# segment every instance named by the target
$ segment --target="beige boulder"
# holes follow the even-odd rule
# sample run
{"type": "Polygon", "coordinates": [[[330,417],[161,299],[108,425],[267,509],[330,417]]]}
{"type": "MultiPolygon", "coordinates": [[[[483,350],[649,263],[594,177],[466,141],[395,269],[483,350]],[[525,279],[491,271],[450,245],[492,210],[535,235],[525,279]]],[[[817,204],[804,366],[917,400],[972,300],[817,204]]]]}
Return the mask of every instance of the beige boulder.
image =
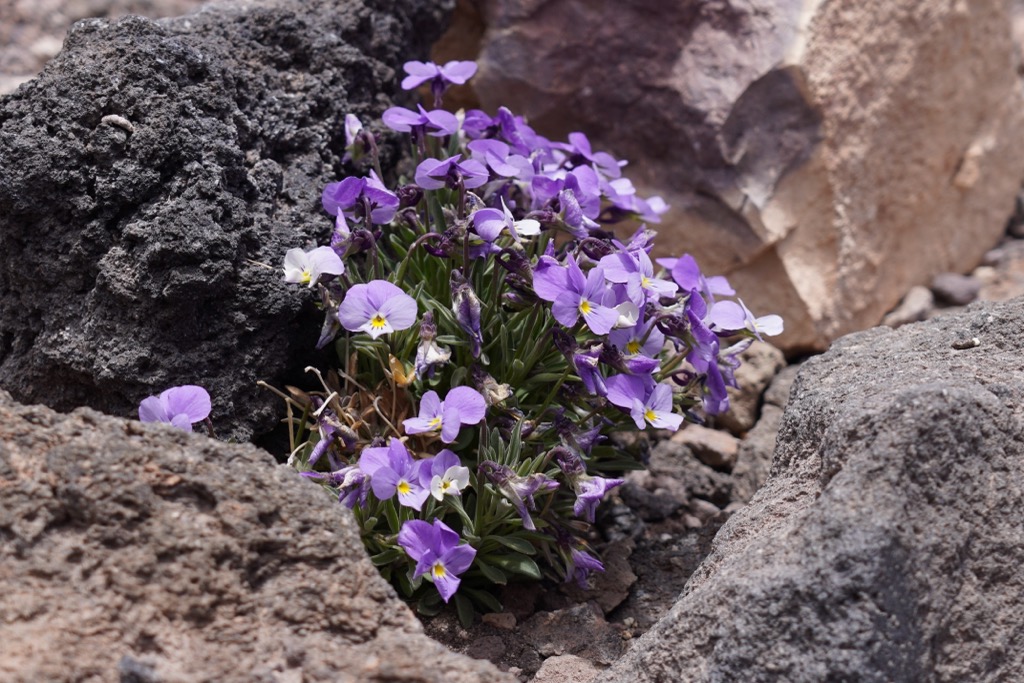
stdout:
{"type": "Polygon", "coordinates": [[[1024,115],[1015,64],[1009,3],[954,0],[725,0],[713,3],[659,3],[646,0],[484,0],[476,6],[463,1],[454,31],[434,49],[436,58],[480,56],[474,94],[488,111],[505,104],[550,137],[584,130],[596,145],[630,161],[629,175],[643,192],[662,195],[673,207],[661,227],[661,249],[666,253],[693,252],[706,272],[727,274],[753,311],[782,313],[788,329],[775,343],[789,353],[821,349],[846,332],[877,324],[912,285],[927,284],[936,273],[970,271],[1002,233],[1024,170],[1024,115]]]}

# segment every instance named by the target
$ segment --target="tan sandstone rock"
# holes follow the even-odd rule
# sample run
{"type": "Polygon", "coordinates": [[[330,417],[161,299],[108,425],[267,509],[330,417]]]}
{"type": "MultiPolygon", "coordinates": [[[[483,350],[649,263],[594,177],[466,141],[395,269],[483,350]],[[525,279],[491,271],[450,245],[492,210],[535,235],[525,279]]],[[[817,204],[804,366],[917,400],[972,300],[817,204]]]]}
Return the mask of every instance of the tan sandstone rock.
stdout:
{"type": "Polygon", "coordinates": [[[480,71],[474,83],[476,98],[489,111],[503,104],[526,116],[540,132],[556,137],[581,129],[600,147],[632,161],[628,175],[647,194],[661,194],[673,207],[661,227],[664,252],[693,252],[706,272],[728,274],[748,305],[758,313],[778,312],[786,318],[786,334],[772,341],[789,353],[821,349],[840,334],[877,324],[913,284],[927,284],[937,272],[968,272],[998,240],[1024,171],[1024,113],[1015,68],[1009,3],[1003,0],[728,0],[712,3],[660,3],[647,0],[485,0],[463,4],[460,28],[436,48],[436,57],[479,57],[480,71]]]}

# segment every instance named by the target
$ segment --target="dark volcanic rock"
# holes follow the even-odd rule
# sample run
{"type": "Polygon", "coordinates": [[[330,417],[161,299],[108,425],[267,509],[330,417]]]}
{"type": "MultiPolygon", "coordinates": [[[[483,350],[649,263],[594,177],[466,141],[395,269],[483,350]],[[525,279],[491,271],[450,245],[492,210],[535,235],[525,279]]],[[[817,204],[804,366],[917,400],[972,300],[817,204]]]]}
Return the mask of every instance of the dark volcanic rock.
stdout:
{"type": "Polygon", "coordinates": [[[915,681],[1016,680],[1024,668],[1024,619],[1019,608],[1024,596],[1024,398],[1024,338],[1020,335],[1024,298],[1003,304],[972,305],[966,312],[892,330],[880,328],[842,338],[828,353],[808,361],[800,371],[784,415],[770,478],[749,504],[730,519],[717,535],[712,553],[697,570],[672,610],[599,680],[606,681],[915,681]]]}
{"type": "Polygon", "coordinates": [[[352,516],[315,486],[251,445],[231,445],[162,426],[147,426],[82,409],[66,416],[40,406],[21,407],[0,391],[0,680],[12,683],[91,681],[145,681],[149,683],[335,681],[486,683],[511,680],[489,664],[453,654],[424,635],[421,626],[366,557],[352,516]]]}
{"type": "Polygon", "coordinates": [[[136,17],[116,21],[90,20],[75,24],[61,53],[39,77],[0,102],[0,385],[24,402],[41,402],[62,411],[84,404],[113,414],[132,414],[141,397],[179,383],[199,383],[209,388],[222,435],[243,439],[272,427],[278,406],[276,397],[255,387],[256,380],[298,383],[321,325],[310,295],[281,285],[280,264],[286,249],[325,239],[332,226],[318,205],[323,185],[341,176],[344,135],[340,120],[350,111],[369,121],[390,104],[387,94],[396,90],[396,68],[406,59],[421,56],[440,31],[450,0],[282,0],[275,3],[218,4],[191,16],[155,22],[136,17]]]}

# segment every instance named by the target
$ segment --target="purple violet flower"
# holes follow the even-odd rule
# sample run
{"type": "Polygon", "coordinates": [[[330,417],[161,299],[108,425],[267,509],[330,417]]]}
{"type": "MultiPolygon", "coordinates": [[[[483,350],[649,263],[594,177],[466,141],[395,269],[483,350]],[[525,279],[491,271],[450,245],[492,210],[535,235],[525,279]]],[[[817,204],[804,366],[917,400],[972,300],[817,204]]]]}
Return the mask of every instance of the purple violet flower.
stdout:
{"type": "Polygon", "coordinates": [[[421,400],[419,417],[405,419],[403,423],[407,435],[432,432],[440,432],[441,442],[452,443],[457,437],[462,425],[476,425],[483,419],[486,412],[486,403],[484,397],[472,387],[460,386],[450,390],[442,402],[435,391],[427,391],[421,400]]]}
{"type": "Polygon", "coordinates": [[[585,162],[589,162],[599,171],[608,178],[617,178],[621,176],[621,167],[627,164],[623,161],[618,161],[608,153],[602,152],[593,153],[589,139],[582,132],[573,132],[568,135],[568,143],[557,143],[556,147],[570,153],[570,163],[579,164],[585,162]]]}
{"type": "Polygon", "coordinates": [[[531,181],[534,175],[534,168],[532,162],[524,156],[511,153],[509,145],[501,141],[493,139],[479,139],[468,143],[467,148],[471,152],[472,158],[489,167],[499,176],[507,178],[514,178],[527,183],[531,181]]]}
{"type": "Polygon", "coordinates": [[[574,504],[574,516],[581,517],[594,524],[596,507],[608,491],[624,483],[624,479],[609,479],[586,474],[586,466],[579,454],[571,449],[563,446],[553,448],[548,455],[557,463],[578,496],[574,504]]]}
{"type": "Polygon", "coordinates": [[[472,61],[450,61],[441,66],[431,62],[409,61],[402,66],[407,75],[403,80],[400,86],[405,90],[412,90],[428,81],[441,81],[446,88],[448,84],[463,85],[477,72],[477,64],[472,61]]]}
{"type": "Polygon", "coordinates": [[[395,285],[385,280],[374,280],[369,283],[353,285],[347,292],[344,299],[338,307],[338,321],[347,330],[365,332],[375,339],[381,335],[411,327],[416,322],[417,308],[416,301],[395,285]]]}
{"type": "Polygon", "coordinates": [[[643,307],[647,301],[658,301],[662,298],[674,297],[678,289],[678,284],[659,279],[654,276],[654,267],[647,253],[642,250],[634,252],[621,250],[600,259],[599,263],[604,269],[606,279],[610,282],[626,285],[628,297],[637,307],[643,307]]]}
{"type": "Polygon", "coordinates": [[[670,270],[672,277],[684,293],[695,289],[699,292],[709,301],[714,302],[716,296],[734,296],[735,292],[724,276],[715,276],[707,278],[702,274],[693,256],[688,253],[677,259],[669,258],[657,258],[657,263],[670,270]]]}
{"type": "Polygon", "coordinates": [[[761,334],[773,336],[783,333],[783,320],[780,316],[772,314],[756,318],[740,299],[738,303],[727,301],[721,301],[714,304],[708,316],[709,325],[714,331],[733,332],[747,330],[753,333],[757,339],[763,341],[761,334]]]}
{"type": "Polygon", "coordinates": [[[473,189],[486,184],[489,178],[489,173],[484,165],[472,159],[461,161],[461,155],[457,154],[444,160],[433,158],[427,158],[417,166],[414,176],[417,184],[424,189],[431,190],[441,189],[447,186],[455,186],[460,178],[465,189],[473,189]]]}
{"type": "MultiPolygon", "coordinates": [[[[567,259],[566,286],[552,304],[552,314],[558,322],[567,327],[573,327],[581,315],[586,324],[595,334],[602,335],[606,334],[615,326],[619,319],[619,313],[612,307],[614,296],[606,286],[602,267],[594,267],[585,276],[570,253],[567,259]]],[[[543,289],[549,290],[559,284],[560,274],[544,270],[534,274],[535,291],[539,277],[543,289]],[[544,279],[551,279],[546,284],[544,279]]]]}
{"type": "Polygon", "coordinates": [[[570,560],[567,567],[566,580],[574,579],[579,587],[586,589],[588,578],[591,572],[604,572],[605,569],[603,563],[597,558],[582,550],[573,547],[570,554],[570,560]]]}
{"type": "Polygon", "coordinates": [[[359,469],[371,478],[371,487],[377,498],[383,501],[392,498],[397,492],[399,504],[420,511],[429,494],[429,490],[423,487],[420,482],[421,461],[414,461],[405,445],[398,438],[391,438],[388,447],[367,447],[363,449],[358,462],[359,469]]]}
{"type": "Polygon", "coordinates": [[[371,171],[369,177],[361,178],[353,176],[345,178],[341,182],[327,184],[322,193],[322,206],[326,213],[335,216],[342,212],[350,219],[360,218],[369,209],[371,223],[380,225],[388,223],[394,218],[399,206],[399,198],[384,185],[375,172],[371,171]]]}
{"type": "Polygon", "coordinates": [[[559,484],[542,473],[534,473],[525,477],[517,475],[511,468],[489,460],[481,463],[478,470],[512,503],[522,520],[523,528],[534,532],[536,528],[527,508],[535,508],[533,497],[536,493],[557,489],[559,484]]]}
{"type": "Polygon", "coordinates": [[[192,424],[206,420],[211,411],[211,398],[204,388],[194,385],[185,385],[168,389],[156,396],[149,396],[140,403],[138,412],[140,421],[146,423],[160,422],[170,424],[185,431],[192,432],[192,424]]]}
{"type": "Polygon", "coordinates": [[[618,374],[607,378],[605,382],[608,389],[607,398],[612,404],[629,411],[638,429],[643,429],[649,424],[656,428],[677,430],[683,421],[683,417],[672,412],[673,399],[671,386],[665,383],[653,385],[653,379],[623,374],[618,374]]]}
{"type": "Polygon", "coordinates": [[[665,336],[657,327],[639,319],[635,326],[628,328],[612,330],[609,334],[609,342],[614,345],[627,357],[636,356],[644,356],[650,358],[657,358],[665,345],[665,336]]]}
{"type": "Polygon", "coordinates": [[[349,465],[332,472],[300,472],[301,476],[327,483],[339,489],[339,496],[338,501],[351,509],[357,505],[361,507],[365,506],[370,486],[370,477],[358,467],[349,465]]]}
{"type": "Polygon", "coordinates": [[[417,348],[414,364],[415,372],[417,377],[427,379],[431,378],[437,367],[450,361],[451,351],[446,347],[439,346],[435,340],[437,331],[432,312],[428,311],[422,317],[420,325],[420,343],[417,348]]]}
{"type": "Polygon", "coordinates": [[[425,575],[433,582],[444,601],[448,602],[458,589],[460,582],[458,576],[468,570],[476,556],[476,550],[467,544],[461,544],[459,535],[440,520],[435,519],[432,524],[422,520],[410,520],[404,523],[398,535],[398,541],[409,557],[416,562],[413,578],[425,575]]]}
{"type": "Polygon", "coordinates": [[[409,133],[415,136],[420,135],[429,128],[433,131],[426,134],[435,137],[442,137],[455,134],[458,129],[458,120],[455,115],[439,108],[429,112],[418,104],[418,113],[402,107],[391,107],[382,114],[382,122],[394,131],[409,133]]]}
{"type": "Polygon", "coordinates": [[[336,252],[330,247],[316,247],[308,253],[298,248],[294,248],[287,251],[283,262],[284,281],[289,283],[306,284],[312,289],[324,274],[338,276],[345,272],[344,264],[336,252]]]}

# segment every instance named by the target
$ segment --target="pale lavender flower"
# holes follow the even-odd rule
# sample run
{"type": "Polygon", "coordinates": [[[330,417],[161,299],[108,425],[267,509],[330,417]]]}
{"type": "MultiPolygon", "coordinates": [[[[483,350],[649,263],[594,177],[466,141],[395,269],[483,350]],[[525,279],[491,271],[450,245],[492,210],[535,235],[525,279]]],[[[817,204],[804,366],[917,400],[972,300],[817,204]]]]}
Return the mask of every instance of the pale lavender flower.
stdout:
{"type": "MultiPolygon", "coordinates": [[[[618,323],[619,314],[614,307],[614,296],[606,286],[603,269],[599,267],[592,268],[585,276],[571,255],[567,257],[566,288],[553,302],[552,313],[556,320],[566,327],[573,327],[581,315],[588,327],[596,334],[605,335],[618,323]]],[[[537,277],[545,278],[545,273],[539,275],[535,272],[534,280],[536,289],[537,277]]]]}
{"type": "Polygon", "coordinates": [[[653,379],[623,374],[619,374],[607,378],[605,382],[608,389],[607,398],[612,404],[629,411],[638,429],[644,429],[648,423],[656,428],[677,430],[683,421],[683,417],[672,412],[673,399],[671,386],[663,383],[652,386],[653,379]]]}
{"type": "Polygon", "coordinates": [[[392,498],[397,493],[399,504],[419,511],[430,494],[429,490],[423,487],[420,482],[420,472],[421,462],[413,460],[408,450],[400,439],[392,438],[388,447],[368,447],[363,449],[358,462],[359,469],[371,478],[371,487],[377,498],[383,501],[392,498]]]}
{"type": "Polygon", "coordinates": [[[644,356],[655,359],[661,352],[665,344],[665,336],[657,327],[642,320],[638,320],[636,324],[632,327],[614,330],[609,333],[609,342],[614,345],[627,356],[644,356]]]}
{"type": "Polygon", "coordinates": [[[678,288],[677,284],[654,277],[654,267],[648,254],[642,250],[634,252],[621,250],[600,259],[599,265],[604,268],[605,278],[611,283],[625,284],[630,301],[638,307],[643,307],[648,300],[656,302],[663,298],[675,297],[678,288]]]}
{"type": "Polygon", "coordinates": [[[455,134],[458,129],[458,120],[455,115],[439,108],[429,112],[418,104],[418,113],[402,107],[391,107],[382,114],[382,121],[392,130],[409,133],[415,136],[420,135],[431,129],[426,134],[435,137],[442,137],[455,134]]]}
{"type": "Polygon", "coordinates": [[[345,272],[344,264],[336,252],[330,247],[318,247],[308,252],[298,248],[294,248],[287,251],[283,262],[284,282],[308,285],[311,288],[316,285],[323,275],[339,276],[345,272]]]}
{"type": "Polygon", "coordinates": [[[434,321],[432,312],[428,311],[423,315],[420,325],[420,339],[414,363],[415,371],[417,377],[426,379],[432,377],[437,366],[445,364],[450,360],[451,352],[448,348],[439,346],[436,342],[436,325],[434,321]]]}
{"type": "Polygon", "coordinates": [[[621,168],[627,162],[617,160],[609,154],[604,152],[593,152],[590,142],[586,135],[580,132],[573,132],[568,135],[568,143],[556,143],[556,147],[569,153],[570,157],[569,162],[575,165],[586,162],[591,164],[604,175],[610,178],[617,178],[621,176],[621,168]]]}
{"type": "Polygon", "coordinates": [[[353,285],[347,292],[338,309],[338,320],[346,330],[365,332],[375,339],[380,336],[394,331],[407,329],[415,323],[417,314],[417,302],[395,285],[385,280],[374,280],[369,283],[353,285]]]}
{"type": "Polygon", "coordinates": [[[421,400],[419,417],[409,418],[403,421],[406,433],[411,434],[439,432],[442,442],[451,443],[455,441],[462,426],[478,424],[483,419],[486,412],[486,403],[484,397],[472,387],[461,386],[450,389],[443,402],[435,391],[427,391],[421,400]]]}
{"type": "Polygon", "coordinates": [[[420,478],[421,485],[429,489],[430,493],[436,500],[441,501],[445,495],[460,496],[462,490],[469,486],[469,469],[463,466],[457,455],[449,449],[443,449],[436,455],[429,459],[421,461],[420,478]]]}
{"type": "Polygon", "coordinates": [[[433,190],[456,185],[460,178],[465,189],[473,189],[486,184],[489,178],[489,174],[485,166],[479,162],[472,159],[462,160],[460,153],[443,160],[428,157],[417,166],[414,176],[417,184],[424,189],[433,190]]]}
{"type": "Polygon", "coordinates": [[[459,576],[470,568],[477,551],[467,544],[461,544],[459,535],[440,520],[435,519],[432,524],[422,520],[410,520],[404,523],[398,535],[398,542],[403,548],[408,556],[416,562],[413,578],[425,575],[433,583],[446,603],[456,592],[460,584],[459,576]]]}
{"type": "Polygon", "coordinates": [[[512,154],[509,145],[499,140],[491,139],[479,139],[468,143],[467,148],[474,159],[489,167],[499,176],[507,178],[513,178],[529,184],[534,175],[534,168],[532,162],[527,158],[518,154],[512,154]]]}
{"type": "Polygon", "coordinates": [[[729,284],[726,278],[722,276],[705,277],[700,270],[693,256],[688,253],[679,258],[657,258],[657,263],[670,270],[672,277],[684,293],[695,289],[712,303],[716,296],[732,296],[736,293],[729,284]]]}
{"type": "Polygon", "coordinates": [[[138,412],[140,421],[146,423],[160,422],[170,424],[185,431],[192,432],[192,424],[206,420],[211,411],[211,398],[204,388],[194,385],[185,385],[168,389],[156,396],[149,396],[140,403],[138,412]]]}
{"type": "Polygon", "coordinates": [[[481,209],[473,213],[473,221],[474,229],[480,237],[489,242],[493,242],[500,235],[503,230],[507,230],[513,238],[518,242],[522,236],[529,237],[539,235],[541,226],[538,221],[531,219],[524,219],[516,221],[502,197],[501,202],[502,206],[501,210],[490,208],[481,209]]]}
{"type": "Polygon", "coordinates": [[[402,67],[408,75],[402,80],[401,87],[406,90],[411,90],[428,81],[440,81],[445,85],[450,84],[461,85],[467,82],[477,71],[477,64],[472,61],[453,61],[446,62],[442,67],[432,62],[408,61],[402,67]]]}
{"type": "Polygon", "coordinates": [[[708,319],[711,329],[726,332],[735,332],[747,330],[753,333],[757,339],[764,341],[761,335],[774,336],[783,333],[783,320],[780,316],[772,314],[755,318],[751,312],[740,299],[738,303],[727,301],[716,302],[709,312],[708,319]]]}
{"type": "Polygon", "coordinates": [[[480,464],[479,470],[512,504],[521,518],[524,529],[532,531],[537,529],[527,508],[535,508],[533,497],[536,493],[557,489],[559,484],[542,473],[534,473],[524,477],[516,474],[511,468],[488,460],[480,464]]]}

